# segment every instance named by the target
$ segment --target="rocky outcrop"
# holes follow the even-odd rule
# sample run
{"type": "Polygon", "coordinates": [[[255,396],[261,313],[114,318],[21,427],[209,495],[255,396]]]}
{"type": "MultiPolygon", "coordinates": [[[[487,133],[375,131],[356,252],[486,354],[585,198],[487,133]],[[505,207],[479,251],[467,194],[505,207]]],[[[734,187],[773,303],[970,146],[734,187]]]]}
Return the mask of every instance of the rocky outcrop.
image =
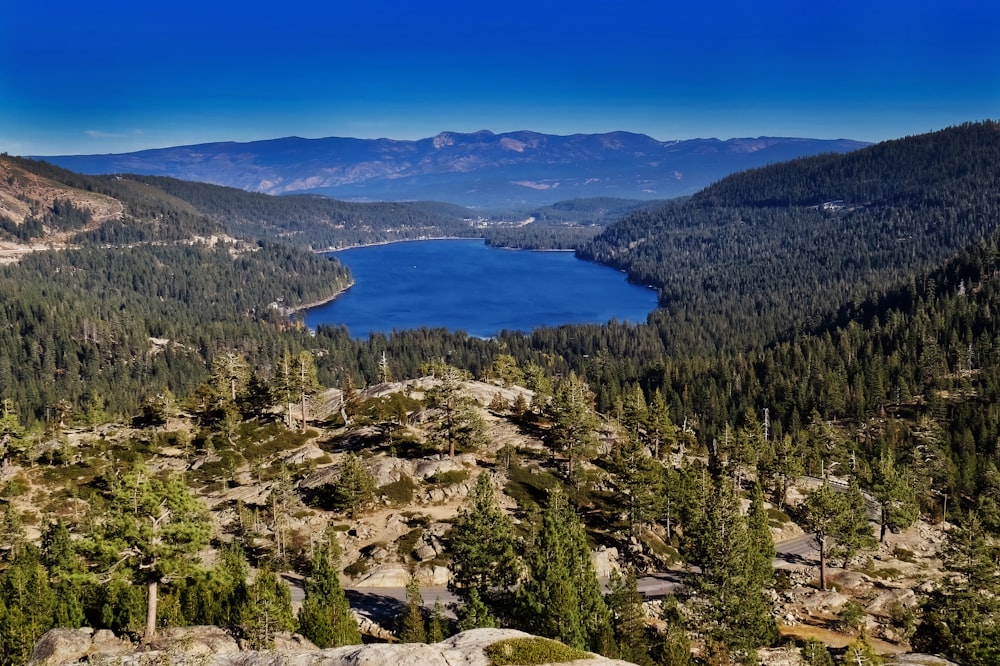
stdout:
{"type": "MultiPolygon", "coordinates": [[[[527,633],[512,630],[480,629],[463,632],[437,644],[379,644],[345,647],[320,650],[306,646],[262,652],[240,651],[235,640],[219,638],[224,631],[216,627],[189,627],[162,636],[146,649],[123,653],[119,648],[106,653],[95,641],[98,634],[111,632],[95,632],[91,629],[54,629],[45,634],[36,646],[29,666],[59,666],[84,663],[123,666],[161,666],[168,663],[172,666],[335,666],[489,666],[490,662],[484,651],[488,646],[500,640],[530,637],[527,633]]],[[[608,659],[595,655],[588,659],[562,663],[581,666],[629,666],[629,662],[608,659]]]]}

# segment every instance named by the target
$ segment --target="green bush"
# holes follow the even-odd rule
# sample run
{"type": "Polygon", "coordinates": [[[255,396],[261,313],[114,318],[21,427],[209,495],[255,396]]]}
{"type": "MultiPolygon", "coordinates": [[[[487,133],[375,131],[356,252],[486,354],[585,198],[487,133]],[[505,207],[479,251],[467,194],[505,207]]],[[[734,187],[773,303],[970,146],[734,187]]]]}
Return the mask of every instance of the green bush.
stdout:
{"type": "Polygon", "coordinates": [[[560,663],[592,658],[591,654],[549,639],[536,637],[516,638],[499,641],[488,646],[485,651],[490,660],[491,666],[505,666],[509,665],[528,666],[551,663],[560,663]]]}
{"type": "Polygon", "coordinates": [[[394,482],[379,487],[376,494],[385,497],[390,501],[396,504],[407,504],[411,502],[413,497],[414,492],[418,487],[411,477],[402,474],[400,479],[394,482]]]}
{"type": "Polygon", "coordinates": [[[452,485],[464,482],[470,478],[470,471],[466,469],[454,470],[438,472],[427,479],[427,482],[436,485],[452,485]]]}

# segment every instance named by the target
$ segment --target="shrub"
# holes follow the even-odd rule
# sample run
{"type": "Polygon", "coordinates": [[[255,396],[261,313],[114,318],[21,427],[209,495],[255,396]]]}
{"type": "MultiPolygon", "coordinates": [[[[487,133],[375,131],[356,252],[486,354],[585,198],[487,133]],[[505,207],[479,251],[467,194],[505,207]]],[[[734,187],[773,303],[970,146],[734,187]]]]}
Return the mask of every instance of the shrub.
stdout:
{"type": "Polygon", "coordinates": [[[509,665],[528,666],[551,663],[560,663],[591,658],[590,653],[571,647],[550,639],[535,637],[528,638],[516,638],[499,641],[487,646],[485,652],[489,659],[491,666],[505,666],[509,665]]]}

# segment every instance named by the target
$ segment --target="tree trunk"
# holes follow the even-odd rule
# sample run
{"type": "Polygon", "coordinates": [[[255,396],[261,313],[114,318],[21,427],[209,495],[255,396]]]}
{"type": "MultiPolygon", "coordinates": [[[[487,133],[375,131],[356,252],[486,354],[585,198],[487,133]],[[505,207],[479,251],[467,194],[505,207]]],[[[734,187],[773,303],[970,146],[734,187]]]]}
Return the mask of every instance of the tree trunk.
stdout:
{"type": "Polygon", "coordinates": [[[143,638],[143,642],[147,644],[153,640],[155,634],[156,626],[158,595],[158,582],[152,579],[147,585],[147,614],[145,632],[143,638]]]}
{"type": "Polygon", "coordinates": [[[820,582],[821,590],[826,591],[826,577],[825,573],[826,563],[826,536],[822,535],[819,540],[820,552],[820,582]]]}
{"type": "Polygon", "coordinates": [[[887,529],[887,509],[883,506],[881,513],[880,529],[880,533],[879,542],[883,544],[886,535],[887,529]]]}

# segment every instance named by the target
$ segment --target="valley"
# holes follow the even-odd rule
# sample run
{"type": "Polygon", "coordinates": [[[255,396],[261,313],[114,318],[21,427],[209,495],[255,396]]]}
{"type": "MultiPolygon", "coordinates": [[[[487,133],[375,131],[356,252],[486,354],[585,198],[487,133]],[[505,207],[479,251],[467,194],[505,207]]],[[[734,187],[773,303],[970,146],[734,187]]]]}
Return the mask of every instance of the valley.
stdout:
{"type": "Polygon", "coordinates": [[[731,174],[686,198],[639,206],[605,199],[550,208],[553,225],[603,209],[599,231],[578,241],[578,256],[625,272],[634,283],[655,285],[660,306],[645,323],[565,324],[480,338],[458,330],[415,328],[357,338],[340,325],[307,326],[300,308],[332,297],[352,282],[351,272],[313,249],[437,235],[484,236],[454,207],[425,204],[354,204],[311,196],[280,197],[158,177],[82,175],[22,158],[2,157],[3,243],[35,250],[0,268],[0,529],[0,665],[26,663],[33,643],[49,628],[91,626],[142,645],[173,627],[216,625],[245,649],[267,649],[297,630],[321,647],[367,641],[439,642],[453,631],[502,625],[635,664],[725,664],[934,663],[923,652],[971,665],[996,663],[1000,530],[1000,361],[995,311],[1000,304],[1000,128],[989,121],[731,174]],[[377,622],[349,610],[349,601],[401,588],[403,604],[380,599],[377,622]],[[663,597],[640,591],[669,573],[685,583],[663,597]],[[462,601],[436,608],[429,593],[446,586],[462,601]],[[302,583],[301,605],[293,605],[288,580],[302,583]]]}

